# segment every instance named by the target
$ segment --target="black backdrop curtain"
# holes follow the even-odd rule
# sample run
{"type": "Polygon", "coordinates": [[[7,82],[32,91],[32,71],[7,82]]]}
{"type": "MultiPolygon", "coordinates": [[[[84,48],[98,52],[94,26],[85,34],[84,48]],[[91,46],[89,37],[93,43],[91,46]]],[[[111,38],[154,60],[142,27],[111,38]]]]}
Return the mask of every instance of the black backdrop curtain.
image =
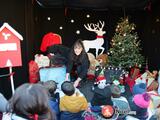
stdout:
{"type": "MultiPolygon", "coordinates": [[[[85,29],[83,25],[84,24],[92,22],[96,23],[99,20],[105,21],[105,29],[106,33],[104,36],[105,42],[104,47],[106,48],[106,52],[110,46],[110,41],[114,34],[115,27],[120,18],[120,17],[129,16],[129,20],[137,25],[136,30],[137,31],[141,41],[141,46],[143,49],[142,53],[148,60],[150,70],[156,69],[160,69],[160,63],[159,65],[160,57],[158,54],[160,51],[159,43],[160,45],[160,14],[159,1],[157,2],[149,8],[144,10],[144,6],[142,7],[143,9],[129,9],[129,6],[126,10],[124,7],[115,7],[113,10],[112,7],[108,7],[107,9],[89,9],[89,7],[86,9],[75,9],[74,4],[72,7],[70,2],[73,0],[68,0],[68,2],[60,6],[51,7],[44,7],[40,6],[37,2],[29,0],[16,0],[12,1],[8,0],[2,0],[0,6],[0,19],[1,17],[0,26],[3,22],[7,22],[16,30],[22,35],[24,39],[21,43],[22,53],[22,57],[23,67],[12,68],[15,73],[14,78],[15,88],[23,83],[28,82],[28,62],[33,59],[35,54],[41,53],[39,49],[41,44],[42,38],[45,34],[49,32],[53,32],[61,35],[62,39],[64,45],[71,46],[77,38],[88,39],[95,39],[95,33],[90,32],[85,29]],[[70,4],[70,7],[65,8],[67,4],[70,4]],[[75,33],[79,30],[80,34],[75,33]]],[[[8,99],[11,95],[11,89],[10,82],[8,77],[0,77],[0,92],[4,93],[8,99]]],[[[8,73],[10,71],[6,68],[0,68],[0,75],[8,73]]],[[[90,7],[93,8],[92,3],[90,7]]],[[[75,3],[79,1],[77,0],[75,3]]]]}
{"type": "Polygon", "coordinates": [[[41,7],[48,8],[63,7],[76,8],[76,9],[78,8],[91,9],[102,10],[110,8],[112,9],[115,8],[121,8],[121,7],[129,9],[143,9],[148,5],[151,3],[153,3],[157,0],[36,0],[36,1],[41,7]]]}

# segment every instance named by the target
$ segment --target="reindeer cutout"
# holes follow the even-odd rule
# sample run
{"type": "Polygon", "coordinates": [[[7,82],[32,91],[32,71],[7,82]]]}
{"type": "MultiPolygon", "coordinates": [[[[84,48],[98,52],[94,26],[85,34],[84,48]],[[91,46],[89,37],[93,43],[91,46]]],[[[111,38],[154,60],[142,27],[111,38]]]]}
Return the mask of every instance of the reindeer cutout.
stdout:
{"type": "Polygon", "coordinates": [[[107,32],[103,31],[103,28],[105,24],[103,20],[103,22],[100,21],[96,24],[91,23],[86,25],[84,23],[84,27],[89,31],[95,32],[97,34],[96,39],[92,40],[84,40],[83,42],[86,53],[87,51],[88,53],[89,49],[96,49],[96,56],[98,56],[98,53],[100,49],[101,51],[100,55],[101,54],[103,53],[105,48],[101,46],[104,44],[104,40],[103,35],[104,34],[107,32]]]}

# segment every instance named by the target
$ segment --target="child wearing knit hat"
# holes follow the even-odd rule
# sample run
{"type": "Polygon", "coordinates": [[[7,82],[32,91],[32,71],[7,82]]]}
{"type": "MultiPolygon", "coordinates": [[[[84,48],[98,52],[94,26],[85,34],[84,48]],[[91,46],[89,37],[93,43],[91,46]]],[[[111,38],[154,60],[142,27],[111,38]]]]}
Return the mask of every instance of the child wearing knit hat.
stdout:
{"type": "Polygon", "coordinates": [[[133,86],[133,90],[132,91],[133,95],[140,94],[142,94],[146,92],[147,91],[147,87],[146,83],[139,83],[137,84],[136,84],[133,86]]]}
{"type": "Polygon", "coordinates": [[[130,112],[130,107],[128,102],[126,98],[122,96],[121,95],[121,90],[119,86],[112,84],[111,87],[111,91],[112,95],[111,100],[112,98],[113,104],[116,108],[117,106],[117,112],[119,113],[119,117],[117,118],[121,119],[124,119],[126,115],[130,112]]]}
{"type": "Polygon", "coordinates": [[[146,120],[148,117],[148,113],[147,109],[148,109],[150,103],[150,99],[151,99],[148,93],[145,93],[141,94],[137,94],[132,98],[129,99],[129,103],[131,108],[131,111],[135,111],[136,113],[137,114],[133,115],[132,116],[141,120],[146,120]]]}

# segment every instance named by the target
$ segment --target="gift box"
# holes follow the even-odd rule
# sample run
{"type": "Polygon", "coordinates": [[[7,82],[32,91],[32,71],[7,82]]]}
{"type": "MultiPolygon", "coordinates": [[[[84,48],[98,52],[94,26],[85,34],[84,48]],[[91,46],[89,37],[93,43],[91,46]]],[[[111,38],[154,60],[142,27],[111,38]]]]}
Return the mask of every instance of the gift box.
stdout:
{"type": "Polygon", "coordinates": [[[149,91],[151,92],[148,92],[151,97],[152,104],[153,106],[151,107],[156,108],[160,106],[160,96],[157,92],[153,91],[149,91]]]}
{"type": "Polygon", "coordinates": [[[66,74],[66,67],[64,66],[60,66],[62,67],[54,67],[46,68],[42,68],[39,70],[40,80],[40,81],[44,82],[50,80],[54,80],[57,84],[58,82],[58,88],[60,88],[62,83],[64,82],[66,74]]]}

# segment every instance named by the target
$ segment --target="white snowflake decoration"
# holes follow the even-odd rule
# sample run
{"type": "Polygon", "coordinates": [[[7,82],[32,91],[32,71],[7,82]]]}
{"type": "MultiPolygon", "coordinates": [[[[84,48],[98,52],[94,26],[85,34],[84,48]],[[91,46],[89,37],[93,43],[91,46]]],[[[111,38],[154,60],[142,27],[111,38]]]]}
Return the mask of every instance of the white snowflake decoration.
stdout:
{"type": "Polygon", "coordinates": [[[76,34],[80,34],[80,30],[78,30],[77,29],[76,34]]]}
{"type": "Polygon", "coordinates": [[[71,23],[74,23],[74,20],[72,18],[71,23]]]}
{"type": "Polygon", "coordinates": [[[64,28],[61,26],[58,28],[61,30],[64,28]]]}
{"type": "Polygon", "coordinates": [[[47,20],[50,21],[52,19],[49,17],[47,17],[47,20]]]}
{"type": "Polygon", "coordinates": [[[88,14],[85,16],[88,18],[90,18],[90,15],[88,14]]]}

